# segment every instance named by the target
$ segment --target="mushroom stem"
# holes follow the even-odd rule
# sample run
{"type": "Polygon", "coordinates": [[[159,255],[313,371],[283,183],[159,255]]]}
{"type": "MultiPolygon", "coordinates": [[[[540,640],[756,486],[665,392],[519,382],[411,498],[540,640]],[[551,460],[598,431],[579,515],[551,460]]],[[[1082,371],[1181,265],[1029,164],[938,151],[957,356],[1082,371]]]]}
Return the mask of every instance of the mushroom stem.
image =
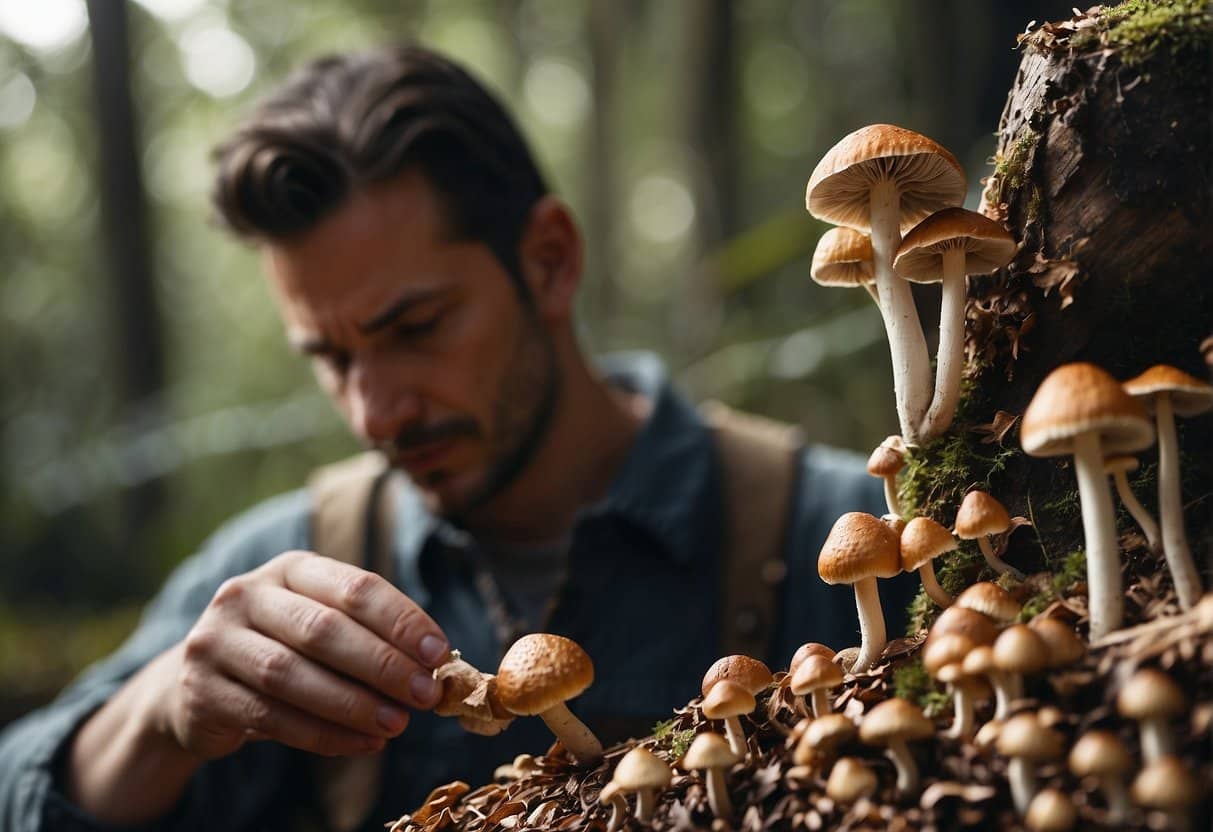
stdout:
{"type": "Polygon", "coordinates": [[[1175,753],[1175,745],[1170,727],[1165,717],[1152,717],[1141,720],[1140,732],[1142,755],[1146,765],[1156,761],[1163,756],[1175,753]]]}
{"type": "Polygon", "coordinates": [[[854,589],[860,626],[861,640],[860,652],[850,670],[854,674],[867,671],[881,655],[887,642],[886,628],[881,606],[875,577],[865,577],[854,583],[854,589]]]}
{"type": "Polygon", "coordinates": [[[1098,779],[1100,788],[1104,795],[1107,805],[1109,815],[1108,819],[1110,827],[1119,827],[1124,823],[1129,811],[1129,805],[1128,792],[1123,781],[1117,776],[1105,776],[1098,779]]]}
{"type": "Polygon", "coordinates": [[[954,721],[951,727],[945,733],[945,737],[956,740],[967,740],[975,734],[974,705],[974,692],[971,684],[965,681],[961,681],[952,685],[954,704],[954,721]]]}
{"type": "Polygon", "coordinates": [[[582,764],[588,764],[596,762],[602,758],[603,752],[602,745],[589,728],[572,714],[563,702],[539,714],[551,731],[577,761],[582,764]]]}
{"type": "Polygon", "coordinates": [[[610,800],[611,806],[611,812],[607,827],[606,832],[616,832],[622,825],[627,806],[623,795],[618,793],[610,800]]]}
{"type": "Polygon", "coordinates": [[[945,608],[951,605],[953,599],[939,584],[933,566],[933,562],[928,560],[918,570],[923,586],[928,596],[941,608],[945,608]]]}
{"type": "Polygon", "coordinates": [[[730,819],[733,814],[733,808],[726,781],[724,769],[719,767],[713,767],[706,770],[707,780],[707,789],[709,805],[717,818],[730,819]]]}
{"type": "Polygon", "coordinates": [[[1137,499],[1131,489],[1125,471],[1117,470],[1112,473],[1118,495],[1130,514],[1142,529],[1146,537],[1148,546],[1151,551],[1157,553],[1162,550],[1158,524],[1137,499]]]}
{"type": "Polygon", "coordinates": [[[874,272],[881,313],[889,340],[894,380],[894,388],[901,434],[907,442],[917,442],[920,436],[920,425],[926,412],[930,387],[929,358],[924,334],[918,317],[909,283],[893,273],[893,261],[900,242],[900,189],[894,180],[883,178],[870,187],[870,219],[874,272]]]}
{"type": "Polygon", "coordinates": [[[1080,500],[1086,549],[1090,618],[1090,640],[1095,640],[1118,628],[1122,624],[1123,606],[1120,555],[1116,533],[1113,508],[1107,476],[1104,472],[1099,439],[1095,431],[1077,435],[1074,440],[1074,460],[1080,500]]]}
{"type": "Polygon", "coordinates": [[[1036,790],[1036,780],[1034,763],[1023,757],[1011,757],[1008,766],[1008,777],[1015,807],[1021,817],[1026,813],[1036,790]]]}
{"type": "Polygon", "coordinates": [[[1024,581],[1027,577],[1023,572],[1012,566],[995,555],[988,535],[978,538],[978,545],[988,565],[997,572],[1001,574],[1009,574],[1017,580],[1024,581]]]}
{"type": "Polygon", "coordinates": [[[916,765],[905,741],[900,739],[891,739],[888,743],[886,754],[892,761],[897,771],[896,789],[899,795],[903,797],[910,796],[917,792],[919,784],[919,773],[916,765]]]}
{"type": "Polygon", "coordinates": [[[896,474],[892,474],[883,477],[886,505],[890,514],[900,516],[900,512],[896,481],[896,474]]]}
{"type": "Polygon", "coordinates": [[[1162,392],[1156,396],[1155,405],[1158,440],[1159,472],[1159,505],[1163,550],[1181,608],[1186,611],[1192,608],[1200,598],[1202,592],[1200,579],[1196,571],[1184,530],[1179,470],[1178,445],[1170,393],[1162,392]]]}
{"type": "Polygon", "coordinates": [[[923,438],[935,437],[945,432],[951,424],[959,401],[961,377],[964,365],[964,330],[967,289],[965,270],[966,253],[961,246],[944,250],[942,257],[942,290],[935,384],[933,396],[922,429],[923,438]]]}
{"type": "Polygon", "coordinates": [[[739,717],[735,716],[725,717],[725,731],[731,751],[740,758],[745,758],[748,753],[748,749],[745,734],[740,723],[739,717]]]}
{"type": "Polygon", "coordinates": [[[648,822],[652,817],[655,806],[655,799],[654,789],[646,787],[637,789],[637,799],[635,817],[642,822],[648,822]]]}
{"type": "Polygon", "coordinates": [[[1014,683],[1016,676],[1005,671],[997,670],[986,674],[995,692],[996,700],[995,712],[993,718],[995,720],[1005,720],[1009,714],[1011,703],[1018,698],[1014,683]]]}
{"type": "Polygon", "coordinates": [[[811,692],[812,709],[814,717],[820,717],[832,713],[831,705],[827,688],[818,688],[811,692]]]}

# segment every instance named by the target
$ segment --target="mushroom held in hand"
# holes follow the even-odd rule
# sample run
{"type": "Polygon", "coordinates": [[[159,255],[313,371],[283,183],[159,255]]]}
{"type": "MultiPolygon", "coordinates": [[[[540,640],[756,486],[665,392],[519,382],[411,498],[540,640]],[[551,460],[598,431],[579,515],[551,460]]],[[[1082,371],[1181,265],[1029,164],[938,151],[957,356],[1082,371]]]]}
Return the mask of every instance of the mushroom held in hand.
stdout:
{"type": "Polygon", "coordinates": [[[942,434],[951,424],[960,396],[960,385],[964,361],[964,333],[967,275],[991,273],[1006,265],[1013,257],[1017,247],[1014,238],[1002,225],[978,213],[959,207],[949,207],[937,211],[924,219],[906,234],[899,247],[894,262],[894,271],[900,278],[921,283],[942,283],[942,293],[934,394],[920,432],[920,439],[928,439],[942,434]]]}
{"type": "Polygon", "coordinates": [[[1119,550],[1111,497],[1103,464],[1104,454],[1138,451],[1152,443],[1154,431],[1142,406],[1126,393],[1111,375],[1091,363],[1070,363],[1057,368],[1041,383],[1023,416],[1020,432],[1022,447],[1029,455],[1043,457],[1073,454],[1081,506],[1086,547],[1090,619],[1090,637],[1093,641],[1120,627],[1124,615],[1119,550]]]}
{"type": "Polygon", "coordinates": [[[818,559],[819,576],[828,584],[851,584],[854,588],[861,632],[861,651],[850,671],[859,674],[869,669],[881,655],[887,640],[885,624],[876,583],[876,579],[892,577],[901,571],[899,537],[877,517],[861,512],[851,512],[843,515],[835,522],[824,544],[818,559]]]}
{"type": "Polygon", "coordinates": [[[900,536],[901,566],[905,572],[918,570],[926,594],[940,607],[947,608],[954,600],[939,585],[933,567],[934,558],[956,549],[958,545],[950,532],[937,522],[926,517],[916,517],[908,522],[900,536]]]}
{"type": "Polygon", "coordinates": [[[848,287],[863,286],[878,305],[879,300],[875,285],[873,266],[873,252],[870,238],[865,234],[850,228],[839,227],[826,231],[819,240],[813,255],[810,274],[815,283],[828,287],[848,287]]]}
{"type": "Polygon", "coordinates": [[[924,739],[934,735],[934,724],[924,716],[921,709],[904,699],[890,698],[877,705],[862,718],[859,729],[860,738],[865,744],[884,746],[897,771],[897,792],[902,797],[911,796],[918,790],[919,776],[917,767],[907,745],[909,741],[924,739]]]}
{"type": "Polygon", "coordinates": [[[734,753],[725,739],[712,732],[703,732],[698,734],[685,754],[682,763],[683,768],[704,771],[706,780],[709,805],[717,818],[730,819],[734,813],[725,778],[725,771],[739,760],[739,756],[734,753]]]}
{"type": "Polygon", "coordinates": [[[671,771],[665,762],[642,746],[633,749],[621,758],[614,772],[612,780],[623,792],[633,792],[637,793],[636,818],[643,822],[650,822],[655,806],[655,795],[658,790],[668,787],[671,781],[671,771]]]}
{"type": "Polygon", "coordinates": [[[1127,473],[1140,467],[1137,458],[1131,455],[1116,455],[1106,459],[1104,466],[1106,472],[1112,475],[1116,490],[1123,504],[1142,529],[1147,541],[1148,548],[1155,553],[1162,553],[1160,529],[1154,519],[1136,497],[1128,482],[1127,473]]]}
{"type": "Polygon", "coordinates": [[[1174,420],[1174,416],[1188,417],[1197,415],[1213,408],[1213,387],[1171,366],[1157,365],[1123,384],[1123,389],[1154,412],[1158,436],[1159,469],[1158,476],[1162,547],[1181,608],[1187,610],[1193,607],[1202,594],[1201,584],[1184,530],[1179,468],[1179,453],[1174,420]]]}
{"type": "Polygon", "coordinates": [[[896,401],[901,433],[909,442],[915,442],[931,396],[930,359],[909,284],[893,275],[893,261],[901,239],[901,228],[908,228],[938,209],[962,204],[967,189],[963,168],[951,153],[927,137],[893,125],[875,124],[850,133],[829,150],[814,169],[806,189],[806,209],[817,218],[870,233],[879,305],[890,343],[896,401]]]}
{"type": "Polygon", "coordinates": [[[983,556],[990,567],[1000,574],[1009,574],[1021,581],[1025,579],[1024,573],[999,558],[994,552],[989,536],[1003,533],[1011,527],[1010,517],[1004,506],[1000,502],[984,491],[974,490],[966,495],[958,512],[954,525],[956,536],[963,540],[976,539],[983,556]]]}
{"type": "Polygon", "coordinates": [[[602,746],[590,730],[570,712],[565,703],[587,689],[594,679],[593,665],[588,655],[573,641],[553,634],[536,633],[523,636],[512,645],[502,659],[497,673],[497,687],[499,698],[507,710],[516,715],[539,715],[574,758],[585,765],[602,758],[602,746]]]}

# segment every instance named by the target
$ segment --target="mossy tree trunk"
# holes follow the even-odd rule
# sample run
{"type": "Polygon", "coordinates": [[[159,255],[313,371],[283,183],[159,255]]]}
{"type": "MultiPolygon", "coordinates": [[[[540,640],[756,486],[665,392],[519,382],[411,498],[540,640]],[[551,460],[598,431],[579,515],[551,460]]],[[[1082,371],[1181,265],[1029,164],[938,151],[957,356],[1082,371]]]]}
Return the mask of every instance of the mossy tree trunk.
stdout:
{"type": "MultiPolygon", "coordinates": [[[[1089,360],[1123,381],[1158,363],[1170,364],[1202,379],[1209,375],[1198,345],[1213,332],[1213,151],[1210,139],[1210,62],[1213,22],[1204,3],[1182,0],[1167,4],[1134,3],[1044,26],[1024,38],[1022,63],[1001,120],[994,174],[988,179],[980,210],[1006,223],[1023,246],[1010,267],[990,277],[971,279],[967,337],[969,386],[953,430],[920,453],[905,489],[921,510],[949,524],[964,493],[974,487],[987,488],[1015,514],[1027,516],[1036,526],[1012,533],[1005,559],[1028,570],[1059,569],[1066,556],[1083,545],[1074,471],[1068,459],[1032,459],[1020,450],[1017,421],[1043,378],[1061,363],[1089,360]]],[[[1187,533],[1209,590],[1213,564],[1213,415],[1206,414],[1179,423],[1187,533]]],[[[1141,467],[1132,481],[1139,499],[1157,516],[1156,448],[1141,453],[1141,467]]],[[[1119,525],[1122,535],[1137,528],[1122,508],[1119,525]]],[[[1138,559],[1138,572],[1161,568],[1161,560],[1138,559]]],[[[975,557],[964,578],[971,579],[981,566],[975,557]]]]}

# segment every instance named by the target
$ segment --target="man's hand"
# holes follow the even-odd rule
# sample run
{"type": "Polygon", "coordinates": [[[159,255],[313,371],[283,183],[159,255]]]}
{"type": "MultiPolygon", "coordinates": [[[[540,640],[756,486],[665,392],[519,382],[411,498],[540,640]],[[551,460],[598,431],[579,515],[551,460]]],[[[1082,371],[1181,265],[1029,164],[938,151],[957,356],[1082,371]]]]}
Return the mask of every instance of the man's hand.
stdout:
{"type": "Polygon", "coordinates": [[[430,708],[441,692],[430,671],[448,658],[449,646],[439,627],[414,602],[376,574],[307,552],[297,551],[282,554],[259,569],[224,582],[180,647],[180,670],[165,702],[166,726],[182,748],[205,760],[230,754],[250,739],[268,739],[321,755],[375,752],[407,726],[408,707],[430,708]]]}

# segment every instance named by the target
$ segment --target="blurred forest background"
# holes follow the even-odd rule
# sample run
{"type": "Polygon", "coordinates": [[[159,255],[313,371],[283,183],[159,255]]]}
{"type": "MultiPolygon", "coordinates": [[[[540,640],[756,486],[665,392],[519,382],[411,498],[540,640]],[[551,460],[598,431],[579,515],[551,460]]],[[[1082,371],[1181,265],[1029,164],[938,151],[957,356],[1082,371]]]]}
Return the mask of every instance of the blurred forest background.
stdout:
{"type": "Polygon", "coordinates": [[[879,314],[864,291],[823,290],[808,279],[809,258],[823,227],[804,213],[803,187],[815,163],[841,136],[869,122],[891,122],[923,132],[952,150],[969,172],[971,208],[988,173],[998,119],[1018,63],[1014,37],[1031,21],[1069,17],[1066,0],[314,0],[0,0],[0,724],[48,697],[88,661],[117,645],[165,574],[223,520],[267,495],[298,487],[309,469],[356,449],[302,362],[288,352],[252,251],[227,239],[209,220],[210,150],[262,94],[306,59],[412,37],[457,56],[504,98],[520,120],[555,188],[574,206],[589,240],[589,268],[581,299],[585,339],[594,351],[643,348],[662,353],[684,389],[802,424],[810,438],[867,451],[896,428],[887,351],[879,314]]]}

